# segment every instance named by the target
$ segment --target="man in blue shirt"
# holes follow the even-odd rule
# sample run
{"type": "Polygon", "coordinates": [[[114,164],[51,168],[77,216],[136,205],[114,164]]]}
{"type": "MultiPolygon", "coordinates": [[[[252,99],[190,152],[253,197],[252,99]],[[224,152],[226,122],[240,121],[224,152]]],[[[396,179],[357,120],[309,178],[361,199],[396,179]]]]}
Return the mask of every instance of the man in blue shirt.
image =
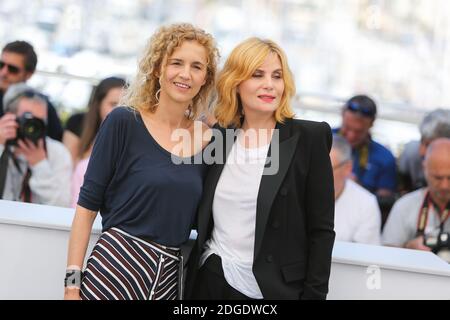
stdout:
{"type": "Polygon", "coordinates": [[[342,113],[342,127],[332,131],[341,135],[348,141],[352,148],[353,168],[354,180],[373,193],[381,197],[392,196],[396,191],[397,184],[396,163],[395,159],[392,153],[386,148],[372,139],[369,132],[376,118],[377,108],[375,102],[367,96],[363,95],[357,95],[348,100],[344,106],[342,113]]]}

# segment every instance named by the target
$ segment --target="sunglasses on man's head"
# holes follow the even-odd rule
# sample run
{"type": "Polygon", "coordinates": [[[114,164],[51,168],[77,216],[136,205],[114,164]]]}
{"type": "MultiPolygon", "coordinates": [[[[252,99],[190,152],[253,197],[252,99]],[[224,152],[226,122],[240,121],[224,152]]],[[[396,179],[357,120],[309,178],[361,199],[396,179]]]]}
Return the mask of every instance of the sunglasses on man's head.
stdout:
{"type": "Polygon", "coordinates": [[[364,106],[356,102],[351,102],[346,104],[346,109],[347,109],[354,112],[358,112],[366,116],[372,117],[375,116],[375,111],[374,109],[370,107],[364,106]]]}
{"type": "Polygon", "coordinates": [[[17,66],[11,64],[5,63],[6,62],[0,60],[0,70],[4,68],[6,66],[9,73],[14,74],[18,74],[21,70],[21,68],[17,66]]]}

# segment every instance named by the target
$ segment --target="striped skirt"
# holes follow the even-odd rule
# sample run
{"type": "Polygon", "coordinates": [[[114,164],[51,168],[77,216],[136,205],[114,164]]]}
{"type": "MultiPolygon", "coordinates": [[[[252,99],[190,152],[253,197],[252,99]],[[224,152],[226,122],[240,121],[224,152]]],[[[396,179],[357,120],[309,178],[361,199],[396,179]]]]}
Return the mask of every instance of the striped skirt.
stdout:
{"type": "Polygon", "coordinates": [[[82,300],[173,300],[182,298],[183,272],[183,258],[179,249],[168,248],[142,240],[116,228],[111,228],[102,234],[95,246],[88,260],[86,269],[83,275],[80,294],[82,300]]]}

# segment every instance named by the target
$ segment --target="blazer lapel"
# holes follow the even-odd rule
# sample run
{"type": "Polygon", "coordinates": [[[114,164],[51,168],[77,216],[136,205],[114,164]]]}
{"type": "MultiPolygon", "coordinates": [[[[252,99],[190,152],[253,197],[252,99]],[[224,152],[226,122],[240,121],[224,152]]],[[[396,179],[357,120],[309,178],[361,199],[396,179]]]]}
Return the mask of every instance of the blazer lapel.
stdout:
{"type": "Polygon", "coordinates": [[[291,135],[291,128],[292,124],[290,119],[286,119],[284,124],[277,123],[276,129],[279,129],[279,151],[275,145],[276,140],[272,139],[271,145],[269,149],[268,158],[270,157],[272,166],[274,165],[274,161],[277,161],[276,154],[278,152],[278,170],[274,175],[271,171],[274,169],[266,166],[262,177],[257,200],[256,224],[255,233],[255,237],[254,260],[258,256],[267,222],[273,202],[290,165],[293,155],[294,155],[300,134],[298,133],[292,136],[291,135]]]}
{"type": "Polygon", "coordinates": [[[209,235],[208,232],[209,223],[211,220],[212,206],[216,188],[229,153],[231,150],[234,140],[234,129],[223,129],[216,126],[214,131],[217,136],[213,138],[219,140],[222,142],[217,142],[214,157],[214,164],[209,169],[203,188],[203,201],[200,203],[198,220],[199,242],[202,245],[209,235]]]}

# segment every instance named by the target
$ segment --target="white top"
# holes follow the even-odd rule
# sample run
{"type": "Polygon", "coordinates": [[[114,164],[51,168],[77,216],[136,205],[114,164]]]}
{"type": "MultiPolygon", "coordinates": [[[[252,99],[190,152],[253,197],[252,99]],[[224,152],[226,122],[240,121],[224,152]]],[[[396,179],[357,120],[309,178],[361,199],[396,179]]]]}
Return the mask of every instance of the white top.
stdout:
{"type": "MultiPolygon", "coordinates": [[[[383,230],[382,241],[384,245],[398,246],[401,247],[407,242],[415,238],[416,238],[419,212],[427,191],[427,188],[423,188],[407,194],[400,198],[394,205],[389,215],[383,230]]],[[[439,233],[440,218],[438,213],[433,206],[431,206],[428,215],[428,222],[425,231],[425,235],[435,234],[439,233]]],[[[450,219],[448,219],[444,225],[444,231],[450,232],[450,219]]]]}
{"type": "Polygon", "coordinates": [[[222,173],[217,185],[212,206],[214,222],[211,239],[206,242],[205,251],[200,261],[201,266],[208,256],[214,253],[221,257],[225,279],[229,285],[246,296],[256,299],[262,299],[263,297],[252,270],[253,264],[256,220],[256,210],[258,193],[266,159],[269,145],[252,149],[245,149],[238,140],[233,146],[228,157],[222,173]]]}
{"type": "MultiPolygon", "coordinates": [[[[66,207],[70,207],[71,195],[70,189],[72,169],[72,162],[70,154],[66,147],[60,142],[46,136],[47,158],[41,161],[30,168],[32,173],[29,182],[32,195],[32,203],[66,207]]],[[[19,156],[17,159],[22,172],[18,171],[10,157],[9,161],[3,199],[17,201],[20,199],[20,194],[22,186],[22,182],[27,169],[27,162],[23,156],[19,156]]],[[[4,149],[4,145],[0,145],[0,155],[4,149]]]]}
{"type": "Polygon", "coordinates": [[[345,184],[343,192],[335,202],[335,224],[336,240],[341,241],[354,242],[378,245],[380,244],[381,220],[381,213],[375,196],[353,181],[348,179],[345,184]]]}

